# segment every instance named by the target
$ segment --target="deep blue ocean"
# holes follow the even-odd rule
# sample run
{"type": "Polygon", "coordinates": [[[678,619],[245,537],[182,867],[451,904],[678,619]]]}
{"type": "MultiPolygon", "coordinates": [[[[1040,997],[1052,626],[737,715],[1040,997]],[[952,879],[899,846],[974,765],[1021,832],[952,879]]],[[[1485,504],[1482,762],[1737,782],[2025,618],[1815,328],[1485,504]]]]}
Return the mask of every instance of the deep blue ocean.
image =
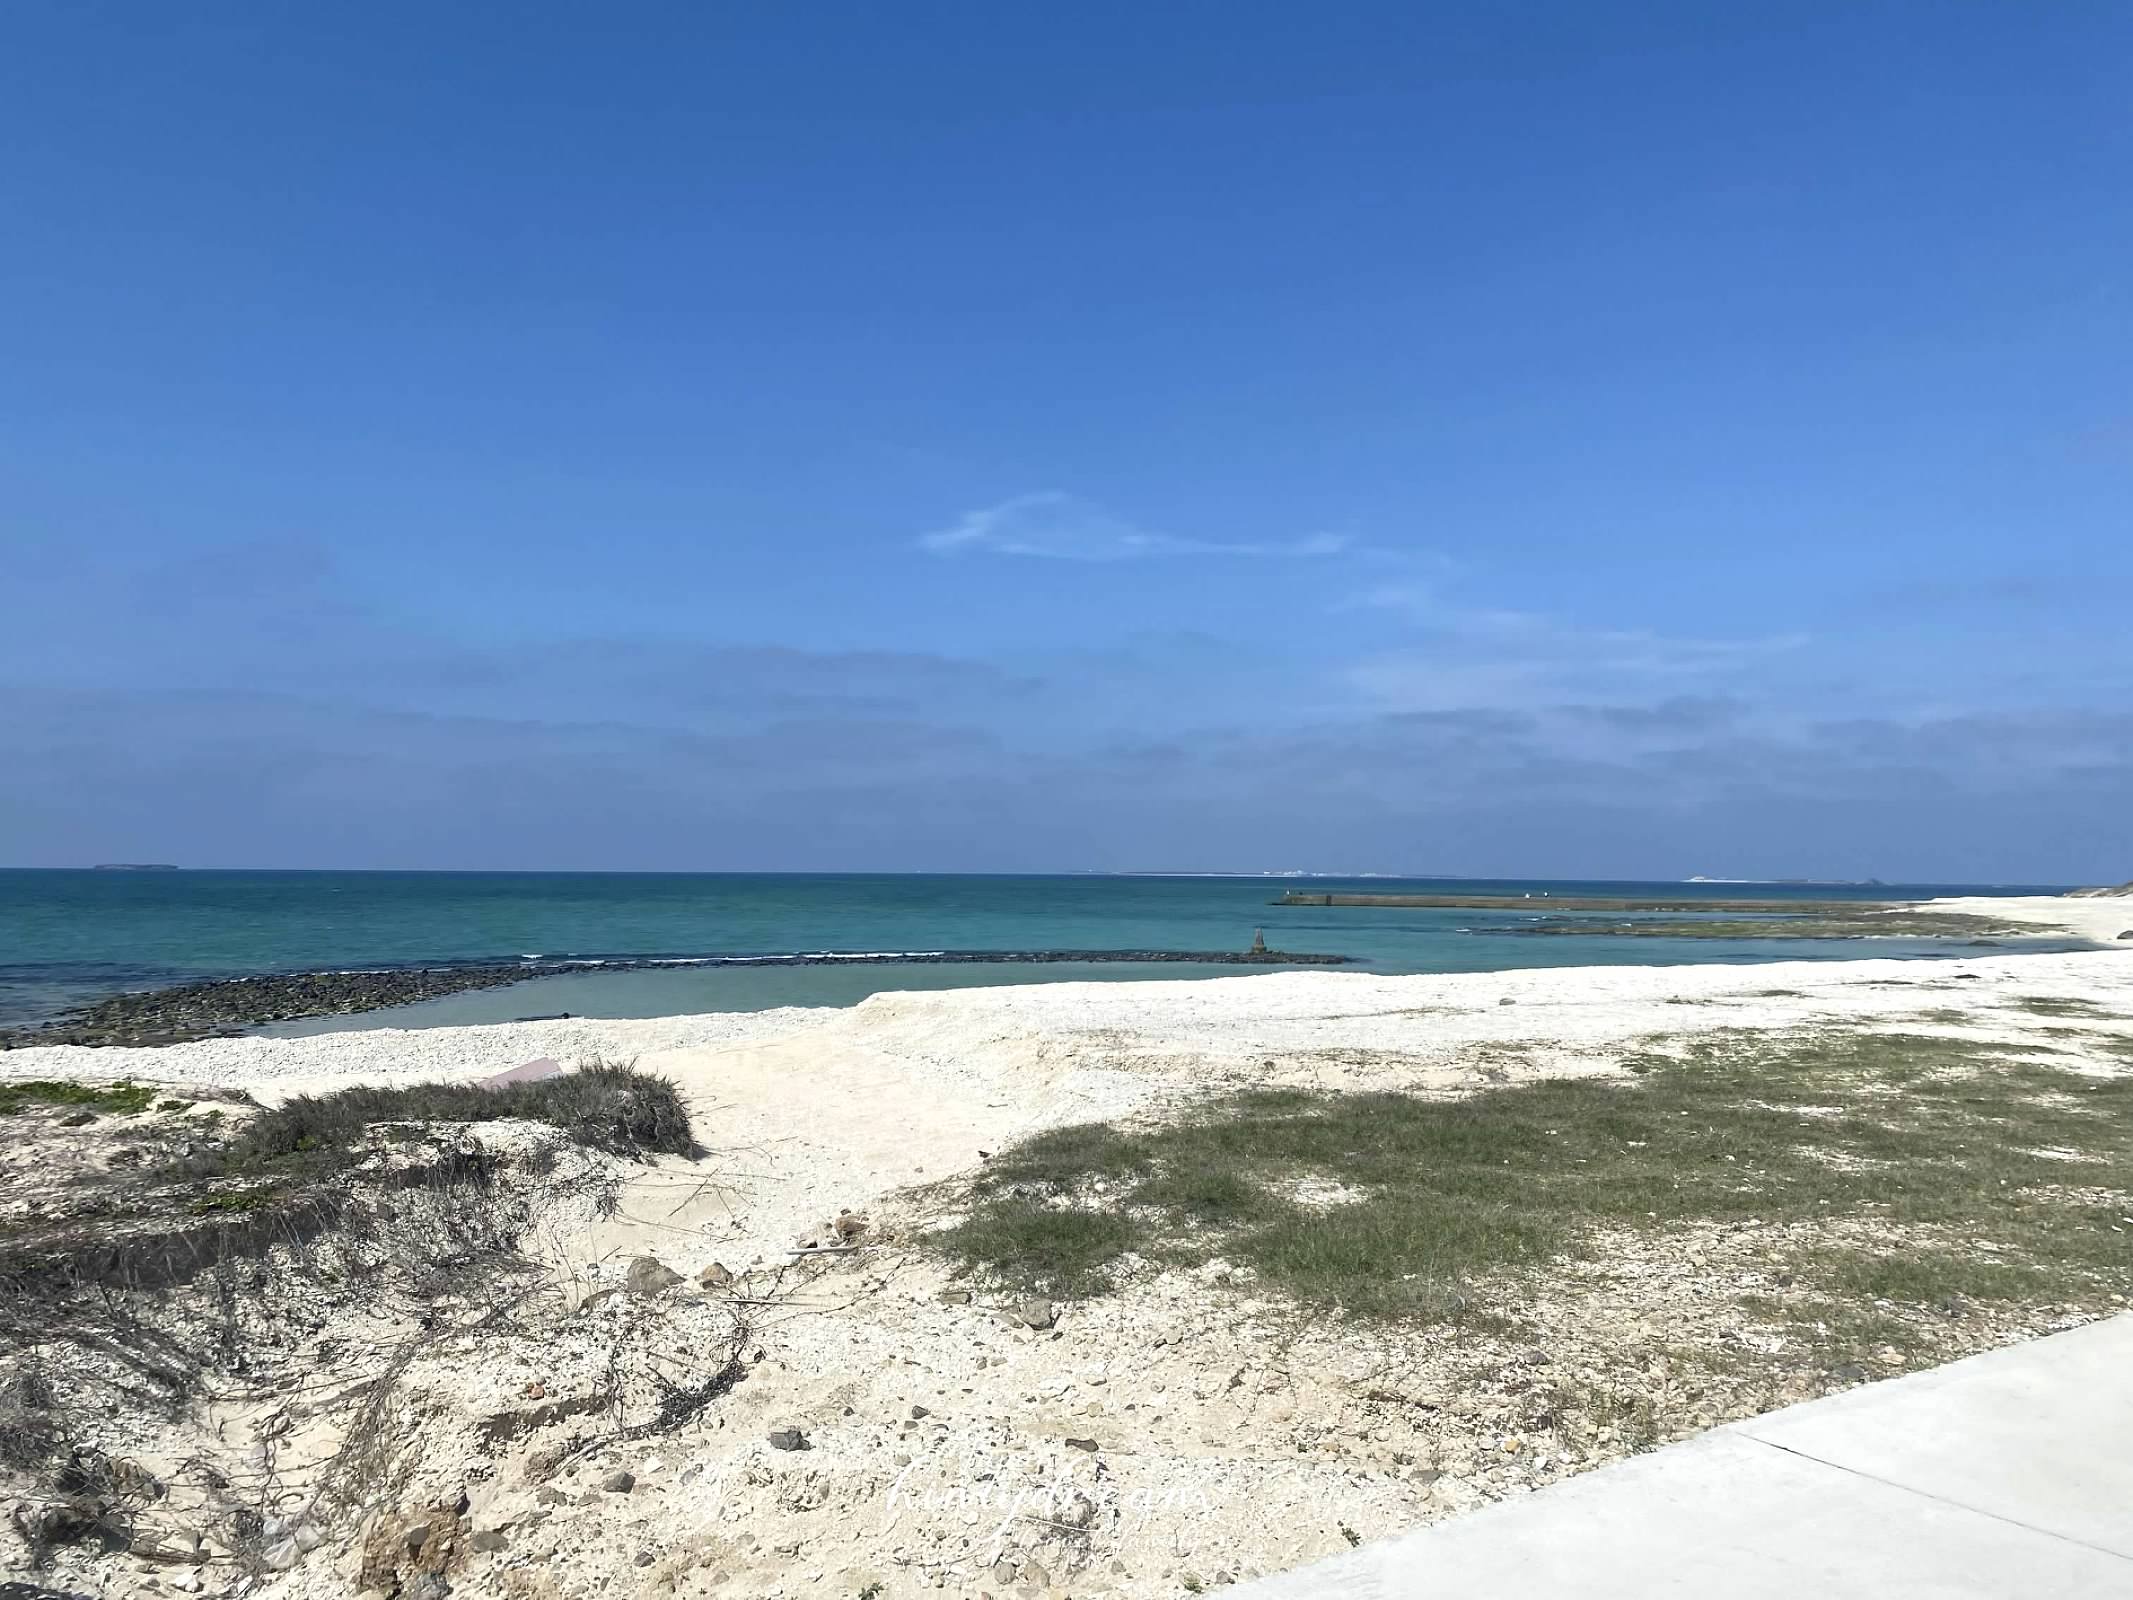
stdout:
{"type": "MultiPolygon", "coordinates": [[[[482,960],[671,958],[837,952],[1098,949],[1239,950],[1262,928],[1272,948],[1359,956],[1362,970],[1395,974],[1549,966],[1950,954],[1950,946],[1924,941],[1716,941],[1521,937],[1506,930],[1530,913],[1272,906],[1284,890],[1803,898],[1922,898],[1946,893],[2055,893],[2049,886],[1902,885],[1853,887],[1548,881],[1101,876],[807,875],[0,870],[0,1023],[24,1023],[111,993],[225,975],[482,960]]],[[[564,975],[330,1024],[499,1022],[529,1015],[651,1016],[796,1004],[846,1005],[877,991],[1055,980],[1236,976],[1236,967],[1044,964],[698,967],[564,975]]]]}

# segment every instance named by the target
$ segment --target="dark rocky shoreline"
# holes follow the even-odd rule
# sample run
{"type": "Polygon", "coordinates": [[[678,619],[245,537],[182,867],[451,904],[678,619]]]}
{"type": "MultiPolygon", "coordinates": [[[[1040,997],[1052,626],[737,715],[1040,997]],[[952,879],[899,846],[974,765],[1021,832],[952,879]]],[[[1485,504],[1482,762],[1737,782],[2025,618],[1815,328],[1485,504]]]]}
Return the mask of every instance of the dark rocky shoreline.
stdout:
{"type": "Polygon", "coordinates": [[[42,1045],[158,1045],[211,1037],[240,1035],[256,1024],[353,1013],[412,1003],[469,990],[492,988],[575,968],[504,965],[353,972],[324,972],[257,976],[201,982],[120,995],[65,1013],[40,1025],[0,1031],[0,1049],[42,1045]]]}
{"type": "Polygon", "coordinates": [[[0,1030],[0,1050],[45,1045],[133,1046],[173,1044],[205,1038],[239,1036],[262,1024],[385,1009],[468,991],[501,987],[541,977],[671,967],[1118,963],[1259,966],[1331,966],[1351,963],[1350,956],[1255,949],[1238,952],[1117,951],[987,951],[870,955],[809,955],[475,964],[420,968],[313,972],[213,980],[114,996],[33,1026],[0,1030]]]}

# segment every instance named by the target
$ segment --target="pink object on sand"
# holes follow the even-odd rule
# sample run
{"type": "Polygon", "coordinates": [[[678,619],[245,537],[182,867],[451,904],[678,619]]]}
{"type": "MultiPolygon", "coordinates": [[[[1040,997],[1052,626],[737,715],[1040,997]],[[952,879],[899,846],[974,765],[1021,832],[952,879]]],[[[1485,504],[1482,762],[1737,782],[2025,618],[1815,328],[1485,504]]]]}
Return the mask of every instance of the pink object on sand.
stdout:
{"type": "Polygon", "coordinates": [[[539,1058],[479,1080],[481,1086],[495,1088],[521,1083],[537,1081],[560,1075],[563,1069],[554,1059],[539,1058]]]}

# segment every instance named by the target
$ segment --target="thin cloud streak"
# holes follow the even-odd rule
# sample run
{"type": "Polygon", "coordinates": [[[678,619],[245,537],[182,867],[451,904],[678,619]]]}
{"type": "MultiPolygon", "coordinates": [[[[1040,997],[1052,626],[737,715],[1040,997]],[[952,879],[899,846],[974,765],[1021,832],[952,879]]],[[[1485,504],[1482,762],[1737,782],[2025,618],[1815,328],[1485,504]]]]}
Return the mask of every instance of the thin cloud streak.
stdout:
{"type": "Polygon", "coordinates": [[[1304,558],[1338,556],[1351,548],[1345,536],[1322,533],[1287,542],[1219,541],[1186,538],[1143,528],[1081,498],[1054,490],[1022,495],[965,513],[954,525],[921,535],[918,545],[938,555],[975,553],[1087,562],[1112,562],[1167,557],[1304,558]]]}

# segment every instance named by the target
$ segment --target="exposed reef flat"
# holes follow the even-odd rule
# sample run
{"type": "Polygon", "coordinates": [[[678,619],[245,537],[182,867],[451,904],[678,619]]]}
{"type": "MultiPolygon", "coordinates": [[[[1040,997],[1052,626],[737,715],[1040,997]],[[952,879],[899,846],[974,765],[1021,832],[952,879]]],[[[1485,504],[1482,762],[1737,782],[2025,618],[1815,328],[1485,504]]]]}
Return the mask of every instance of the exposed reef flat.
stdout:
{"type": "Polygon", "coordinates": [[[1733,940],[1882,938],[1893,937],[1963,940],[1967,941],[2049,937],[2047,929],[1978,916],[1896,910],[1846,917],[1820,914],[1785,917],[1747,918],[1725,917],[1702,920],[1653,919],[1617,922],[1599,917],[1544,917],[1506,929],[1489,930],[1527,936],[1591,936],[1733,940]]]}
{"type": "Polygon", "coordinates": [[[1899,900],[1813,900],[1773,898],[1515,896],[1496,894],[1451,894],[1349,893],[1289,891],[1271,903],[1280,906],[1425,908],[1510,911],[1643,912],[1719,912],[1782,915],[1855,915],[1919,902],[1899,900]]]}
{"type": "Polygon", "coordinates": [[[1740,940],[1889,938],[1943,939],[1971,943],[2049,937],[2054,930],[2019,912],[1997,913],[1988,899],[1968,902],[1960,912],[1913,900],[1816,900],[1769,898],[1605,897],[1401,894],[1314,894],[1292,890],[1273,903],[1282,906],[1425,908],[1496,912],[1520,918],[1514,923],[1489,925],[1488,933],[1542,936],[1740,940]]]}

